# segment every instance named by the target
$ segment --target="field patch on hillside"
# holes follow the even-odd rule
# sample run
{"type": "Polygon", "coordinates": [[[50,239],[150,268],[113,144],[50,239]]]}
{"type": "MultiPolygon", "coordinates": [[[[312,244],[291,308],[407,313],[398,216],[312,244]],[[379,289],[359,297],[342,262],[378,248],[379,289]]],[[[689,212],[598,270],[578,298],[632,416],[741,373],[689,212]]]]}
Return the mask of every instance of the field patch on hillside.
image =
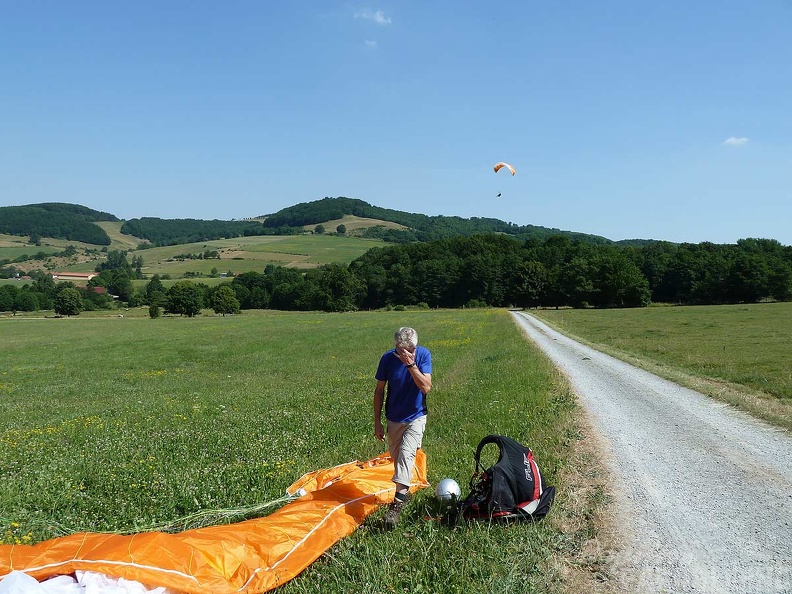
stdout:
{"type": "MultiPolygon", "coordinates": [[[[347,233],[355,234],[353,233],[375,226],[382,226],[388,229],[408,229],[405,226],[394,222],[355,216],[353,215],[345,215],[341,218],[331,220],[321,223],[325,228],[327,232],[335,232],[338,226],[343,224],[346,228],[347,233]]],[[[317,225],[306,225],[302,227],[308,231],[313,231],[317,225]]]]}

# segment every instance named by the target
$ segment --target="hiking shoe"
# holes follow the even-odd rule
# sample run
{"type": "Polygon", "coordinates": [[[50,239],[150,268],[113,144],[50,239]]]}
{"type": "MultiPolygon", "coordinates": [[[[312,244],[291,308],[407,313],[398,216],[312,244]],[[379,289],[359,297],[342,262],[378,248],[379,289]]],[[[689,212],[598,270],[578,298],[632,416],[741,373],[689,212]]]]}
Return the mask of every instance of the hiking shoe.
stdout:
{"type": "Polygon", "coordinates": [[[396,498],[390,503],[383,519],[386,526],[391,529],[394,528],[400,519],[401,512],[409,500],[409,493],[406,499],[402,500],[396,498]]]}

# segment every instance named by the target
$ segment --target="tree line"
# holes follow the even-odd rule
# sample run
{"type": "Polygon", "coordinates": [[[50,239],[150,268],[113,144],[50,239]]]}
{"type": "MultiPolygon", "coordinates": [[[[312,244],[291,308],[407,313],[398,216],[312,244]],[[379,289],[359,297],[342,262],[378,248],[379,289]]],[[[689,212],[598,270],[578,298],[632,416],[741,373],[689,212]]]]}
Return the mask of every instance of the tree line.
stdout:
{"type": "MultiPolygon", "coordinates": [[[[261,272],[246,272],[215,288],[184,280],[165,290],[159,277],[152,278],[142,291],[133,291],[131,279],[141,277],[142,257],[128,264],[125,252],[108,252],[108,260],[97,268],[99,276],[92,279],[81,298],[88,301],[87,307],[107,305],[107,299],[92,291],[92,287],[103,286],[109,294],[132,305],[153,305],[169,313],[193,316],[203,307],[214,307],[218,313],[234,313],[240,309],[261,309],[343,311],[404,306],[456,308],[463,307],[642,307],[654,302],[681,304],[721,304],[792,300],[792,248],[768,239],[743,239],[734,244],[677,244],[662,242],[641,246],[598,245],[558,236],[542,241],[534,239],[523,241],[504,235],[490,234],[373,248],[348,265],[335,263],[304,271],[269,265],[261,272]]],[[[4,286],[0,310],[9,311],[10,304],[20,311],[51,308],[59,291],[48,275],[40,274],[31,285],[20,288],[4,286]]]]}
{"type": "Polygon", "coordinates": [[[374,248],[348,265],[331,264],[306,272],[270,266],[262,273],[250,272],[238,276],[231,282],[242,308],[254,308],[339,311],[406,305],[424,305],[429,307],[504,306],[531,307],[641,307],[653,302],[683,304],[717,304],[792,300],[792,248],[773,240],[745,239],[733,245],[656,243],[644,246],[596,245],[559,236],[543,241],[535,240],[519,241],[508,236],[493,234],[374,248]]]}
{"type": "Polygon", "coordinates": [[[121,233],[131,235],[149,241],[140,245],[139,249],[162,246],[166,246],[240,237],[273,234],[292,235],[305,232],[303,229],[281,228],[270,230],[265,229],[259,221],[232,221],[188,219],[162,219],[154,217],[144,217],[127,220],[123,223],[120,229],[121,233]]]}

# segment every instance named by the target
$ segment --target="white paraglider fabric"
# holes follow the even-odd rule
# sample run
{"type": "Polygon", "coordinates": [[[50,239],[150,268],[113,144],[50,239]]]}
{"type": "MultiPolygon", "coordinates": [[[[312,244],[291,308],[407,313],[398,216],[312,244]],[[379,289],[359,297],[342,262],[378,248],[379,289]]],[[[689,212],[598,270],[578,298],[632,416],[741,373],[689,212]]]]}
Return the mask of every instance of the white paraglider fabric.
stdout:
{"type": "Polygon", "coordinates": [[[21,571],[13,571],[0,581],[0,594],[169,594],[168,589],[161,587],[150,589],[138,582],[121,578],[113,578],[98,573],[78,570],[73,575],[62,575],[53,577],[41,582],[21,571]]]}

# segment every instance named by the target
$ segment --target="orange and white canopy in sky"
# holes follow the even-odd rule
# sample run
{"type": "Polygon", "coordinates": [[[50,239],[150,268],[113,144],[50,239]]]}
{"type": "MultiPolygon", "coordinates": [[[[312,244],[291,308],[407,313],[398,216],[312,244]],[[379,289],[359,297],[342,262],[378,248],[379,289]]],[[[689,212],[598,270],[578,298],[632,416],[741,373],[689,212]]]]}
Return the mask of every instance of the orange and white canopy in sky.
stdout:
{"type": "Polygon", "coordinates": [[[512,175],[515,175],[516,171],[514,167],[511,165],[507,163],[503,162],[499,162],[494,165],[494,171],[497,173],[501,168],[506,167],[510,171],[512,175]]]}

